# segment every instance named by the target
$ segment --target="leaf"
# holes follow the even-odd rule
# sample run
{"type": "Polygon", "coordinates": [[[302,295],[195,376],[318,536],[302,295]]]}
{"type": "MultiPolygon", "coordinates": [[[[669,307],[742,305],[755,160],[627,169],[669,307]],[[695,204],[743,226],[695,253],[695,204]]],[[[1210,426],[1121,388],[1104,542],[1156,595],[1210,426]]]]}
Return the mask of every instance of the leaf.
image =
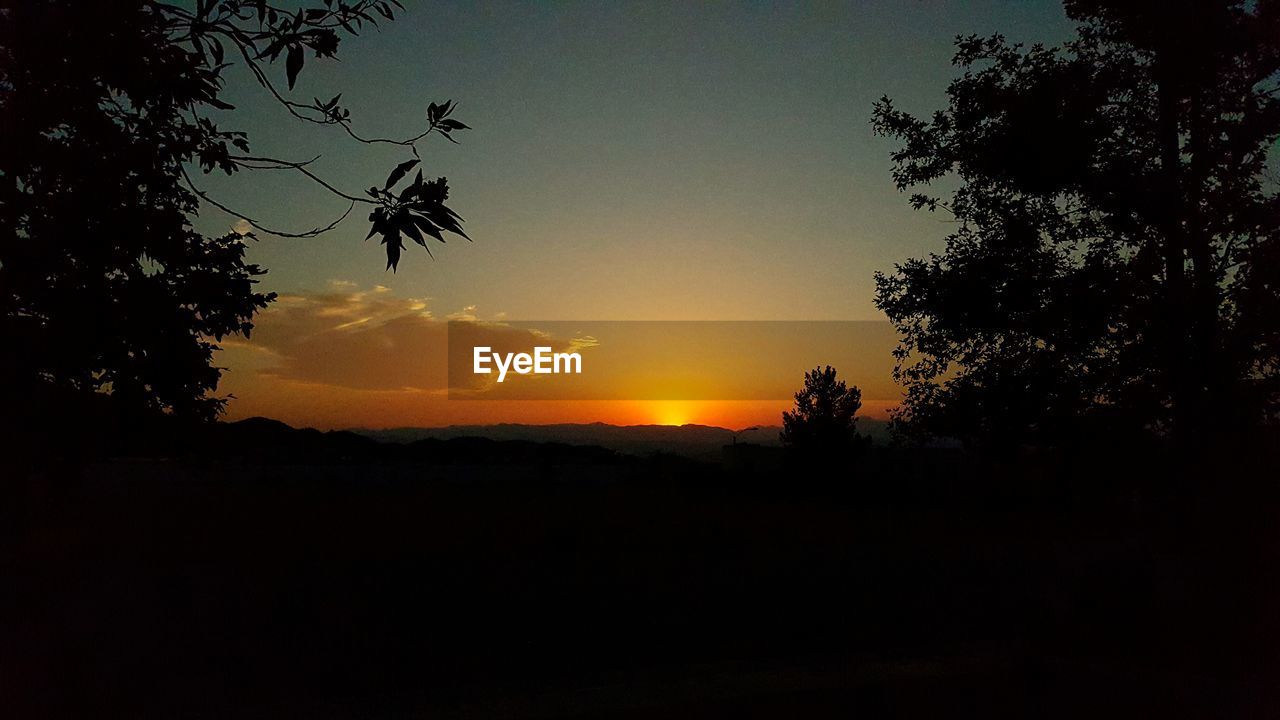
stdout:
{"type": "Polygon", "coordinates": [[[280,52],[284,47],[284,41],[281,39],[275,39],[261,52],[257,55],[258,59],[265,57],[269,57],[272,62],[278,57],[280,52]]]}
{"type": "Polygon", "coordinates": [[[442,243],[446,242],[438,227],[425,217],[417,215],[413,215],[412,219],[416,226],[424,232],[433,237],[442,243]]]}
{"type": "Polygon", "coordinates": [[[407,172],[419,163],[419,159],[413,159],[400,164],[389,175],[385,184],[384,188],[389,189],[401,180],[407,172]]]}
{"type": "Polygon", "coordinates": [[[455,234],[457,234],[471,241],[471,239],[463,230],[460,224],[448,215],[438,215],[432,218],[435,222],[443,228],[455,234]]]}
{"type": "Polygon", "coordinates": [[[304,55],[302,45],[293,45],[289,50],[286,61],[286,67],[288,87],[291,91],[294,87],[296,79],[304,64],[304,55]]]}
{"type": "Polygon", "coordinates": [[[387,228],[385,210],[382,208],[376,208],[369,214],[368,219],[371,223],[371,228],[365,239],[366,241],[375,234],[385,234],[387,228]]]}
{"type": "Polygon", "coordinates": [[[407,217],[400,223],[399,227],[402,231],[418,244],[426,249],[427,246],[425,240],[417,228],[413,219],[407,217]]]}
{"type": "Polygon", "coordinates": [[[403,247],[399,232],[394,229],[384,233],[382,244],[386,245],[386,250],[388,262],[386,268],[396,272],[403,247]]]}

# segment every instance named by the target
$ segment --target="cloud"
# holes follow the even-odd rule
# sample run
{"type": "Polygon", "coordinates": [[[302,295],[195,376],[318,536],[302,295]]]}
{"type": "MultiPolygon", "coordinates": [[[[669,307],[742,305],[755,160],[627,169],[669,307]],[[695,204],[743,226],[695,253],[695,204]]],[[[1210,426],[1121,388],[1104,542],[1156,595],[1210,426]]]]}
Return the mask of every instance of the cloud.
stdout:
{"type": "Polygon", "coordinates": [[[469,352],[447,353],[450,337],[461,347],[486,345],[500,352],[526,352],[535,345],[548,345],[558,351],[588,347],[579,340],[557,340],[535,330],[514,328],[499,321],[481,319],[474,304],[438,319],[429,307],[429,298],[401,297],[380,284],[366,290],[347,280],[330,280],[321,292],[285,294],[258,315],[250,340],[233,339],[223,343],[225,357],[221,362],[241,374],[299,385],[316,385],[370,391],[416,391],[444,395],[450,388],[451,369],[455,390],[471,393],[484,392],[493,386],[492,377],[473,374],[469,352]]]}
{"type": "Polygon", "coordinates": [[[369,390],[410,389],[426,390],[445,389],[445,324],[434,319],[425,298],[402,298],[383,285],[364,290],[349,281],[332,280],[322,292],[282,295],[257,317],[251,340],[236,345],[247,345],[276,359],[276,363],[258,367],[256,373],[287,380],[369,390]]]}
{"type": "Polygon", "coordinates": [[[457,312],[450,314],[446,317],[450,320],[461,321],[469,321],[473,322],[479,319],[476,314],[477,306],[473,305],[470,305],[457,312]]]}

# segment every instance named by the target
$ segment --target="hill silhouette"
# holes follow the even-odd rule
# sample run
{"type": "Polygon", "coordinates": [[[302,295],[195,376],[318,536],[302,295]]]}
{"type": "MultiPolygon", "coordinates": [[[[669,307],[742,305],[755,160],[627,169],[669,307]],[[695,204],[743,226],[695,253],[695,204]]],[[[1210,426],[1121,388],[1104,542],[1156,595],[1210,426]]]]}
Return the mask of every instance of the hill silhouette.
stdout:
{"type": "MultiPolygon", "coordinates": [[[[426,439],[449,439],[467,437],[482,437],[494,440],[515,440],[535,442],[552,442],[576,445],[592,445],[634,455],[667,453],[700,460],[719,461],[724,446],[736,443],[775,447],[782,446],[779,438],[780,426],[761,426],[739,431],[722,427],[691,424],[677,426],[663,425],[632,425],[622,426],[603,423],[531,425],[502,423],[489,425],[454,425],[437,428],[402,427],[381,430],[355,429],[351,432],[381,441],[402,443],[426,439]]],[[[871,437],[879,444],[888,443],[888,422],[861,417],[858,431],[871,437]]]]}
{"type": "Polygon", "coordinates": [[[374,462],[406,462],[436,464],[498,465],[536,463],[575,464],[623,464],[629,460],[615,450],[596,445],[515,438],[496,433],[494,437],[463,433],[440,436],[425,435],[416,437],[406,434],[394,440],[379,439],[364,433],[344,430],[322,431],[311,428],[295,428],[274,419],[256,417],[234,422],[218,424],[215,431],[201,437],[202,445],[224,457],[239,457],[271,462],[338,462],[351,463],[374,462]]]}

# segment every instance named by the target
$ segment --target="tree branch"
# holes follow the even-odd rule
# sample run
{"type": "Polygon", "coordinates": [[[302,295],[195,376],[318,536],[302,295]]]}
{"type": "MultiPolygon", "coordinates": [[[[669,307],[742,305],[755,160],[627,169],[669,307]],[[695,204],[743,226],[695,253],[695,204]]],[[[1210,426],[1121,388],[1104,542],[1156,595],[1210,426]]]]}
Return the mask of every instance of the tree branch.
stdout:
{"type": "Polygon", "coordinates": [[[343,214],[326,226],[299,233],[293,233],[275,230],[262,225],[257,221],[213,199],[205,192],[196,187],[184,168],[180,168],[182,176],[189,189],[204,201],[213,206],[249,223],[252,227],[263,232],[280,237],[291,238],[305,238],[314,237],[331,230],[343,221],[355,207],[354,201],[343,214]]]}
{"type": "Polygon", "coordinates": [[[402,140],[379,137],[364,137],[353,129],[349,120],[328,114],[324,109],[317,106],[298,103],[283,96],[252,56],[248,52],[245,45],[225,30],[218,31],[228,36],[236,45],[257,82],[261,85],[294,117],[305,122],[323,126],[336,125],[340,127],[353,139],[364,144],[389,144],[409,148],[415,157],[421,158],[415,145],[438,128],[434,124],[418,135],[402,140]],[[299,110],[312,111],[320,114],[320,118],[304,114],[299,110]]]}
{"type": "Polygon", "coordinates": [[[274,170],[295,170],[303,174],[334,194],[355,203],[378,204],[371,199],[348,194],[336,188],[305,167],[319,158],[320,156],[304,162],[294,162],[263,157],[229,155],[230,159],[249,169],[274,170]]]}

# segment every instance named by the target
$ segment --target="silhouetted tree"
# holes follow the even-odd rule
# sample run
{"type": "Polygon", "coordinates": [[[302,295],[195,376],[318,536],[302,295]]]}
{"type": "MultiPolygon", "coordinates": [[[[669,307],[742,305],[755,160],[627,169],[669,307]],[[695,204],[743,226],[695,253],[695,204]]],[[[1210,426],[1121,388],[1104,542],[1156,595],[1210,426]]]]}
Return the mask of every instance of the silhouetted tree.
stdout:
{"type": "Polygon", "coordinates": [[[847,449],[862,441],[856,432],[856,414],[861,406],[861,390],[857,387],[847,387],[844,381],[838,380],[835,368],[825,366],[805,373],[803,390],[795,394],[795,406],[793,411],[784,411],[780,438],[785,445],[796,448],[814,450],[832,450],[847,449]]]}
{"type": "Polygon", "coordinates": [[[371,138],[358,133],[339,95],[327,101],[296,101],[288,96],[308,56],[335,58],[340,36],[392,17],[397,0],[326,1],[289,13],[264,0],[198,0],[191,9],[159,2],[81,2],[70,0],[0,0],[0,339],[0,374],[5,412],[25,413],[48,396],[104,391],[123,405],[209,418],[225,401],[207,396],[217,385],[221,369],[210,365],[216,342],[231,333],[249,334],[253,314],[274,298],[253,288],[261,268],[244,262],[244,236],[204,237],[190,227],[201,199],[275,235],[309,238],[332,228],[357,205],[370,206],[371,232],[381,236],[390,269],[396,268],[405,236],[422,245],[446,231],[462,234],[460,218],[446,206],[446,180],[424,181],[421,171],[401,189],[396,188],[419,163],[415,143],[432,133],[448,138],[467,127],[451,117],[453,103],[430,104],[422,131],[405,139],[371,138]],[[358,194],[347,193],[313,172],[309,160],[288,160],[252,155],[245,133],[220,129],[211,111],[234,110],[219,98],[226,70],[243,68],[292,119],[332,127],[360,143],[397,145],[412,154],[383,183],[358,194]],[[229,174],[256,169],[286,170],[306,176],[349,206],[336,221],[303,233],[274,230],[200,191],[192,176],[217,170],[229,174]],[[283,56],[282,84],[271,63],[283,56]]]}
{"type": "Polygon", "coordinates": [[[1002,36],[959,38],[954,63],[965,71],[948,89],[948,106],[925,121],[897,109],[887,97],[875,105],[873,129],[903,142],[892,156],[894,180],[901,191],[955,177],[959,184],[948,202],[921,192],[910,197],[914,208],[950,211],[958,224],[941,254],[900,263],[892,274],[877,274],[877,303],[901,332],[896,376],[908,393],[894,424],[902,431],[988,442],[1050,442],[1079,418],[1105,415],[1130,428],[1174,434],[1182,443],[1274,419],[1280,387],[1280,203],[1266,157],[1280,131],[1280,3],[1197,0],[1115,2],[1067,1],[1068,14],[1080,23],[1075,39],[1058,48],[1009,44],[1002,36]]]}

